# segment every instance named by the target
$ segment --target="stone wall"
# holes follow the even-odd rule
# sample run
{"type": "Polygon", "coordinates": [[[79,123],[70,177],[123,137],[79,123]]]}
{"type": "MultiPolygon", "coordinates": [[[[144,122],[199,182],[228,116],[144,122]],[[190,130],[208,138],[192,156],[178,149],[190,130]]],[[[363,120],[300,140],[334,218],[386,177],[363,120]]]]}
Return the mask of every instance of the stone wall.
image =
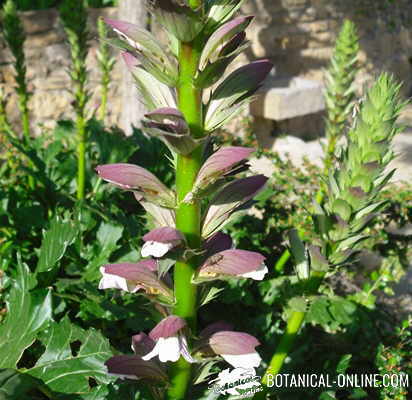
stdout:
{"type": "MultiPolygon", "coordinates": [[[[335,38],[344,18],[350,18],[357,24],[361,40],[361,52],[360,56],[362,71],[358,77],[359,88],[368,82],[382,70],[393,72],[399,79],[404,81],[404,93],[409,95],[411,91],[412,75],[412,2],[408,0],[397,0],[392,4],[387,0],[248,0],[243,7],[243,13],[256,15],[256,17],[248,32],[251,46],[244,57],[239,57],[239,62],[249,59],[268,57],[274,61],[276,73],[279,77],[289,77],[298,75],[323,81],[323,69],[327,66],[333,47],[335,38]]],[[[55,10],[39,11],[22,13],[24,24],[28,37],[26,44],[28,75],[31,90],[33,94],[30,104],[35,125],[52,126],[56,119],[70,117],[72,113],[70,105],[72,98],[69,92],[70,84],[66,71],[69,66],[69,53],[67,44],[55,10]]],[[[100,15],[116,17],[117,10],[112,8],[90,10],[90,24],[92,45],[88,60],[88,65],[91,72],[90,90],[95,93],[91,105],[98,103],[98,84],[99,74],[95,57],[97,46],[95,27],[96,18],[100,15]]],[[[119,93],[120,69],[118,64],[113,75],[108,107],[109,113],[108,120],[110,124],[118,124],[121,106],[119,93]]],[[[10,92],[13,84],[9,52],[0,41],[0,84],[4,84],[10,92]]],[[[12,120],[17,122],[18,116],[15,95],[10,95],[8,105],[8,110],[12,120]]],[[[290,121],[288,127],[293,128],[294,121],[290,121]]],[[[309,122],[305,120],[305,125],[309,127],[309,122]]]]}
{"type": "Polygon", "coordinates": [[[368,81],[382,70],[393,72],[397,77],[405,82],[405,91],[410,93],[412,73],[412,2],[408,0],[397,0],[391,3],[387,0],[256,0],[246,2],[243,8],[244,13],[256,15],[255,21],[248,33],[252,44],[248,58],[269,57],[274,61],[277,74],[283,78],[298,75],[320,80],[324,79],[322,69],[327,66],[337,34],[341,27],[344,18],[348,18],[355,22],[359,32],[361,49],[360,54],[361,73],[358,78],[359,84],[368,81]]]}

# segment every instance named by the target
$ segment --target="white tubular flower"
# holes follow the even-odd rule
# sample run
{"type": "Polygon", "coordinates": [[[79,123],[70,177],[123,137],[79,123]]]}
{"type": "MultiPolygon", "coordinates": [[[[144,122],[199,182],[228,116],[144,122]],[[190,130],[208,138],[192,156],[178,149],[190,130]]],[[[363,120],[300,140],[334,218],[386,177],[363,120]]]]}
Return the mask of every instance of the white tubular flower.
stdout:
{"type": "Polygon", "coordinates": [[[152,230],[143,237],[143,239],[145,242],[141,250],[141,256],[146,257],[152,256],[158,258],[162,257],[172,249],[178,246],[184,242],[184,237],[181,232],[173,228],[169,227],[163,227],[152,230]]]}
{"type": "Polygon", "coordinates": [[[256,368],[260,365],[261,359],[260,355],[255,351],[255,347],[261,343],[253,336],[243,332],[227,331],[219,331],[212,334],[208,339],[208,344],[212,350],[235,368],[256,368]]]}
{"type": "Polygon", "coordinates": [[[173,315],[164,319],[149,333],[149,337],[155,342],[154,348],[147,354],[142,357],[143,360],[147,361],[157,356],[161,362],[177,362],[181,355],[189,362],[193,364],[194,360],[189,352],[186,339],[180,331],[186,326],[186,322],[181,318],[173,315]]]}

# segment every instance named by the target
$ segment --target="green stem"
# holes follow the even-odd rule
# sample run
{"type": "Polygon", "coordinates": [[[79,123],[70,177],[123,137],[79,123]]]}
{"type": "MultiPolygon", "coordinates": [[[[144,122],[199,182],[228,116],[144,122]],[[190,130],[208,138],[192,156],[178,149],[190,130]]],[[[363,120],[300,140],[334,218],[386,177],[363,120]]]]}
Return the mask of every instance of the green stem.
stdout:
{"type": "Polygon", "coordinates": [[[275,265],[275,271],[278,272],[283,272],[285,264],[286,264],[289,259],[290,259],[291,255],[288,249],[286,249],[282,254],[280,258],[277,261],[275,265]]]}
{"type": "Polygon", "coordinates": [[[291,349],[294,343],[298,333],[303,323],[306,312],[293,311],[291,315],[288,320],[287,324],[286,329],[279,343],[275,353],[272,358],[268,368],[265,373],[262,379],[262,383],[266,385],[268,379],[268,375],[275,375],[280,372],[283,365],[284,361],[291,349]]]}
{"type": "Polygon", "coordinates": [[[78,168],[77,191],[77,197],[79,200],[83,200],[85,196],[85,182],[86,160],[86,127],[85,121],[82,115],[78,115],[77,118],[76,123],[78,138],[77,152],[78,154],[78,168]]]}
{"type": "Polygon", "coordinates": [[[22,120],[22,128],[24,137],[27,143],[31,142],[30,141],[30,123],[29,112],[27,104],[27,96],[28,95],[24,94],[20,96],[20,108],[22,120]]]}
{"type": "MultiPolygon", "coordinates": [[[[183,199],[192,189],[198,172],[202,164],[202,158],[203,148],[200,146],[187,156],[178,155],[176,171],[176,187],[178,206],[176,213],[176,227],[185,235],[189,248],[199,248],[201,238],[200,233],[201,209],[200,202],[184,203],[183,199]]],[[[200,55],[200,44],[195,41],[191,43],[181,43],[179,54],[179,76],[178,95],[179,109],[183,114],[190,128],[193,137],[203,137],[202,92],[193,85],[193,80],[196,73],[200,55]]],[[[181,260],[176,263],[174,272],[176,306],[173,313],[185,319],[194,335],[196,331],[197,295],[197,287],[192,282],[192,277],[198,266],[198,257],[193,257],[188,260],[181,260]]],[[[179,400],[186,398],[187,393],[192,373],[190,364],[181,357],[178,362],[173,364],[170,371],[170,379],[171,383],[168,393],[168,399],[179,400]]]]}
{"type": "MultiPolygon", "coordinates": [[[[304,321],[307,312],[297,311],[293,311],[288,319],[286,328],[267,369],[262,379],[263,385],[268,385],[269,381],[274,378],[274,376],[280,372],[286,358],[292,349],[296,339],[304,321]]],[[[315,294],[318,290],[322,282],[325,275],[324,272],[313,271],[310,278],[306,282],[304,292],[308,294],[315,294]]],[[[256,400],[264,399],[265,392],[260,392],[253,398],[256,400]]]]}

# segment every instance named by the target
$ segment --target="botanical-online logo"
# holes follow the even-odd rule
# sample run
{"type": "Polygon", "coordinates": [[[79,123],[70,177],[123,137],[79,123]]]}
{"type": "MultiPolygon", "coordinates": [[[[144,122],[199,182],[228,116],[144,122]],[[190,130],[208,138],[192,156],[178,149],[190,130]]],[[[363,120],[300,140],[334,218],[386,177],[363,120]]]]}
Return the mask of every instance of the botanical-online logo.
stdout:
{"type": "Polygon", "coordinates": [[[232,370],[228,368],[219,373],[217,378],[209,382],[209,389],[217,393],[224,395],[237,395],[246,398],[253,397],[254,394],[263,390],[260,382],[262,377],[255,375],[255,370],[252,368],[248,369],[240,368],[236,368],[232,370]]]}

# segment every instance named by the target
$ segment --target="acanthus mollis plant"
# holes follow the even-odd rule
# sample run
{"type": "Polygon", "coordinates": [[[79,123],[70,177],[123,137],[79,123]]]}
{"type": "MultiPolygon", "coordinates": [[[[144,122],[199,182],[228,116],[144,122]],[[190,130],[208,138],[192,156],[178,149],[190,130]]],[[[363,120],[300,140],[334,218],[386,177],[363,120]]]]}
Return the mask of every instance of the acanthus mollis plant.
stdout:
{"type": "Polygon", "coordinates": [[[100,86],[101,86],[100,91],[100,104],[99,108],[98,117],[103,122],[106,116],[107,104],[107,100],[110,83],[110,76],[113,69],[115,65],[115,59],[110,55],[109,46],[107,42],[107,38],[108,30],[103,18],[99,18],[97,22],[97,27],[100,44],[99,49],[96,55],[99,67],[101,73],[100,86]]]}
{"type": "Polygon", "coordinates": [[[64,0],[59,9],[60,19],[67,36],[70,47],[71,63],[71,67],[69,73],[73,86],[73,92],[74,100],[73,105],[76,116],[77,142],[77,155],[78,159],[77,182],[77,198],[82,201],[85,196],[86,170],[87,124],[86,108],[90,95],[87,89],[87,80],[88,76],[86,64],[86,58],[88,53],[89,43],[88,45],[87,10],[85,0],[64,0]]]}
{"type": "Polygon", "coordinates": [[[321,205],[314,201],[312,218],[316,237],[310,244],[302,242],[294,230],[290,235],[290,246],[296,267],[296,271],[304,289],[301,298],[294,304],[301,304],[290,312],[284,335],[280,341],[263,380],[265,383],[281,370],[284,361],[291,350],[295,339],[305,319],[306,312],[312,297],[316,296],[323,280],[341,268],[351,264],[368,236],[368,227],[376,215],[384,209],[387,202],[378,196],[396,171],[387,167],[395,156],[391,145],[394,136],[403,129],[396,122],[405,104],[400,100],[399,93],[400,85],[396,83],[392,77],[384,73],[379,78],[367,94],[359,109],[354,125],[348,134],[346,146],[342,148],[337,157],[337,168],[329,171],[328,192],[321,205]]]}
{"type": "Polygon", "coordinates": [[[24,51],[24,44],[26,37],[22,23],[18,14],[16,5],[14,0],[7,0],[4,4],[1,17],[2,29],[5,40],[14,58],[13,66],[15,71],[16,92],[19,100],[19,106],[22,122],[22,130],[24,138],[27,143],[30,139],[30,117],[28,103],[29,105],[30,95],[27,85],[26,72],[26,63],[24,51]]]}
{"type": "Polygon", "coordinates": [[[353,111],[355,98],[356,97],[354,83],[356,75],[359,70],[358,64],[359,40],[355,24],[349,20],[345,20],[337,39],[333,55],[328,69],[326,72],[326,85],[325,98],[327,106],[326,131],[327,144],[325,151],[325,171],[332,167],[335,160],[335,152],[338,140],[344,135],[345,128],[353,111]]]}
{"type": "Polygon", "coordinates": [[[257,91],[272,68],[272,64],[267,60],[256,61],[225,75],[226,67],[246,47],[245,32],[253,17],[232,17],[241,5],[242,0],[152,0],[147,3],[150,10],[169,36],[170,42],[169,50],[165,49],[151,33],[126,22],[106,19],[106,23],[120,36],[111,43],[123,50],[124,59],[134,77],[148,111],[143,122],[143,128],[148,135],[158,137],[166,143],[174,159],[176,177],[174,189],[169,189],[153,174],[137,165],[117,164],[98,166],[97,171],[101,178],[125,190],[132,191],[135,197],[156,222],[156,228],[143,237],[142,256],[147,258],[134,264],[105,265],[102,269],[101,288],[117,288],[131,292],[139,291],[150,299],[163,317],[148,335],[140,333],[138,338],[146,347],[144,352],[133,347],[135,354],[116,356],[107,362],[109,373],[153,382],[152,393],[155,398],[179,399],[193,398],[191,386],[195,379],[194,370],[222,358],[234,366],[258,367],[261,359],[255,349],[259,344],[258,340],[249,334],[236,331],[224,324],[215,324],[198,333],[197,313],[202,303],[198,292],[211,293],[207,298],[213,298],[213,281],[231,278],[262,280],[268,271],[264,256],[258,253],[234,248],[230,237],[221,231],[232,215],[249,205],[254,196],[264,187],[267,179],[263,176],[236,176],[248,170],[247,160],[254,149],[239,147],[213,149],[212,136],[217,129],[237,115],[257,91]]]}

